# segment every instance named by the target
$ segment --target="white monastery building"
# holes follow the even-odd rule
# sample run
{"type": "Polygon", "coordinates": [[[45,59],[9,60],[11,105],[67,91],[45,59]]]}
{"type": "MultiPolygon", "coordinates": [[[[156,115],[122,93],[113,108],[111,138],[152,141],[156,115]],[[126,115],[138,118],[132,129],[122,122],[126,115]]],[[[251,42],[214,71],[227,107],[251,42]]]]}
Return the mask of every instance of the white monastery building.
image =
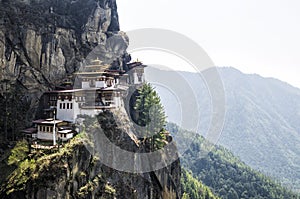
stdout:
{"type": "Polygon", "coordinates": [[[139,85],[145,82],[144,69],[146,66],[139,62],[134,62],[127,65],[130,70],[126,73],[122,70],[110,70],[110,65],[103,65],[100,60],[96,59],[75,74],[76,78],[74,88],[70,89],[60,90],[45,92],[43,102],[45,110],[51,119],[42,119],[33,121],[34,127],[22,131],[27,138],[49,141],[58,140],[66,141],[72,138],[74,134],[74,131],[70,126],[76,122],[78,116],[83,115],[94,116],[107,109],[116,109],[124,107],[123,97],[127,90],[129,85],[139,85]]]}

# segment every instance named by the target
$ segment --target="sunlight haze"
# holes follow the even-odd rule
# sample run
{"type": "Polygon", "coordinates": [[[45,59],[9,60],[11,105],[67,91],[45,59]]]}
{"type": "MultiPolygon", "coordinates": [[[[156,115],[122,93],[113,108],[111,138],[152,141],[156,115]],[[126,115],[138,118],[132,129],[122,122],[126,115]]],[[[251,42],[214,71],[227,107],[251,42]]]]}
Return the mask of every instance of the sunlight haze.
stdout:
{"type": "MultiPolygon", "coordinates": [[[[126,31],[142,28],[160,28],[172,30],[178,32],[187,36],[198,43],[208,54],[213,61],[218,66],[232,66],[246,73],[256,73],[266,77],[274,77],[298,87],[300,87],[299,69],[300,63],[300,41],[299,37],[300,33],[300,2],[296,0],[265,0],[261,1],[255,0],[247,0],[243,1],[235,0],[226,0],[228,1],[216,0],[207,1],[199,0],[189,0],[184,2],[177,0],[154,0],[150,1],[142,0],[122,0],[118,2],[118,8],[120,20],[121,30],[126,31]]],[[[139,59],[143,59],[142,55],[139,59]]]]}

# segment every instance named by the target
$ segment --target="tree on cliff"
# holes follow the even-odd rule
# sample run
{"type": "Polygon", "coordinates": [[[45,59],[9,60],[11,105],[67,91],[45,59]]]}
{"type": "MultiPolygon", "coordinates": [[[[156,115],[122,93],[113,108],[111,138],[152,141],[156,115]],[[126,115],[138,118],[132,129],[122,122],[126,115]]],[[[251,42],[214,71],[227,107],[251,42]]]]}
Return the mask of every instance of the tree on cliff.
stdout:
{"type": "Polygon", "coordinates": [[[11,150],[11,155],[9,157],[8,161],[8,165],[19,165],[23,160],[27,158],[29,151],[28,144],[25,140],[17,142],[16,146],[11,150]]]}
{"type": "Polygon", "coordinates": [[[26,122],[31,102],[27,100],[26,94],[27,90],[17,81],[4,80],[0,82],[1,89],[0,90],[0,127],[1,131],[0,136],[3,136],[7,140],[14,140],[18,136],[18,132],[26,126],[26,122]]]}
{"type": "Polygon", "coordinates": [[[160,98],[157,93],[154,89],[150,84],[145,84],[139,88],[137,94],[134,106],[136,122],[138,126],[137,130],[144,136],[144,141],[151,143],[151,150],[155,150],[161,148],[167,143],[166,138],[167,131],[165,130],[166,120],[164,109],[161,103],[160,98]]]}

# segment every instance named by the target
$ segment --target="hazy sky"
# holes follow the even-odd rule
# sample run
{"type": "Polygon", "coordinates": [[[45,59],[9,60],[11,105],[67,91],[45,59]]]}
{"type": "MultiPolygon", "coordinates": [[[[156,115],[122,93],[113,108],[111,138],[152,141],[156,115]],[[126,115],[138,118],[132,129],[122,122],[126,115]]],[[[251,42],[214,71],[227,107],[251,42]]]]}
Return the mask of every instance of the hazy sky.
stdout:
{"type": "Polygon", "coordinates": [[[125,31],[142,28],[162,28],[172,30],[185,35],[197,42],[208,54],[213,61],[218,66],[231,66],[247,73],[256,73],[268,77],[274,77],[280,79],[300,88],[299,68],[300,64],[300,0],[188,0],[184,1],[180,0],[117,0],[121,29],[125,31]]]}

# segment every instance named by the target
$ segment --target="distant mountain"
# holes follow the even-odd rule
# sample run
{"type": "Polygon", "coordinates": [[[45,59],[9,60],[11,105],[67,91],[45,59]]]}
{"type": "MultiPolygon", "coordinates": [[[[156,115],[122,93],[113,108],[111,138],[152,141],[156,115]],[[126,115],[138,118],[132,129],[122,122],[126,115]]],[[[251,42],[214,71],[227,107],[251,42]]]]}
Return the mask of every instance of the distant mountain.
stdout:
{"type": "Polygon", "coordinates": [[[192,141],[190,147],[181,157],[181,161],[183,169],[182,185],[183,185],[182,191],[186,192],[192,198],[198,198],[195,192],[192,188],[198,185],[200,191],[206,190],[206,194],[211,196],[216,195],[223,199],[281,199],[299,199],[300,196],[293,193],[288,190],[264,175],[252,169],[243,163],[240,159],[235,157],[232,153],[223,147],[217,146],[212,147],[210,143],[201,136],[196,136],[192,133],[181,129],[176,125],[172,124],[168,124],[167,129],[174,135],[178,142],[185,142],[192,138],[192,141]],[[202,183],[208,187],[214,192],[210,194],[210,190],[201,184],[202,183]],[[185,170],[191,171],[188,174],[185,170]]]}
{"type": "Polygon", "coordinates": [[[283,183],[295,189],[300,190],[300,94],[300,90],[278,80],[267,78],[263,78],[257,75],[245,75],[233,69],[229,68],[220,70],[227,95],[227,114],[226,121],[220,143],[226,147],[232,150],[241,157],[245,161],[254,168],[259,169],[280,179],[283,183]]]}
{"type": "MultiPolygon", "coordinates": [[[[226,99],[226,116],[223,130],[218,143],[227,148],[242,159],[245,163],[258,170],[277,179],[286,186],[300,192],[300,89],[291,86],[278,80],[270,78],[264,78],[258,75],[250,75],[244,74],[233,68],[218,68],[220,76],[224,84],[226,99]]],[[[198,74],[185,72],[177,72],[164,71],[150,67],[146,73],[148,81],[159,82],[160,78],[166,79],[163,81],[174,82],[176,89],[181,91],[181,103],[189,103],[191,96],[187,96],[183,93],[188,89],[180,80],[176,80],[178,76],[187,81],[195,94],[197,101],[200,114],[200,133],[204,135],[208,128],[211,121],[212,106],[210,102],[210,96],[203,80],[198,74]]],[[[178,123],[182,120],[174,115],[180,113],[175,107],[178,102],[165,92],[160,92],[161,88],[156,86],[164,104],[170,120],[178,123]]]]}

